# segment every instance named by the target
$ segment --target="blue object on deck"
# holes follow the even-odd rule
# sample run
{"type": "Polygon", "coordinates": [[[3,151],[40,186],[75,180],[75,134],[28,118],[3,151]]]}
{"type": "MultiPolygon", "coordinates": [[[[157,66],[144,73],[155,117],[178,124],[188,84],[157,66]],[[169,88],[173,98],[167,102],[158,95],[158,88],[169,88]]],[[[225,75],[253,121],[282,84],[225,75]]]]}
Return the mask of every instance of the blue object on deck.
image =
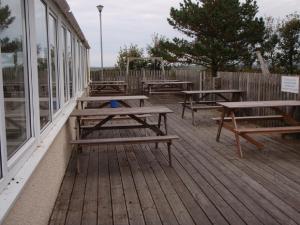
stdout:
{"type": "Polygon", "coordinates": [[[111,100],[110,102],[111,108],[118,108],[119,106],[119,102],[116,100],[111,100]]]}

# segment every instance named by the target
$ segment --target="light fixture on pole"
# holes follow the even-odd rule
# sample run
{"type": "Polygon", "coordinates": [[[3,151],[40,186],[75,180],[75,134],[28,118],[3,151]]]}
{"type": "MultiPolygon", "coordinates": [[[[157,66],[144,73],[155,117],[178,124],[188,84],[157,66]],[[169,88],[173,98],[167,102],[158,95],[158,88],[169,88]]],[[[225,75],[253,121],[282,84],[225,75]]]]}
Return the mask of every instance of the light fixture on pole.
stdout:
{"type": "Polygon", "coordinates": [[[102,35],[102,11],[104,6],[100,5],[98,5],[97,8],[99,12],[100,24],[100,40],[101,56],[101,78],[103,81],[104,76],[103,65],[103,50],[102,35]]]}

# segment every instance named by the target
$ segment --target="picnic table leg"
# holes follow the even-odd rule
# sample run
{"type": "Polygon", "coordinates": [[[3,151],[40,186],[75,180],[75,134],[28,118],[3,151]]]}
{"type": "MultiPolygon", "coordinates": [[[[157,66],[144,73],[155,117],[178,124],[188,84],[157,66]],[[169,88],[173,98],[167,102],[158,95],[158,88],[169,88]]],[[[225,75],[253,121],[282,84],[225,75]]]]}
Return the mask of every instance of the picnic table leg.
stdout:
{"type": "MultiPolygon", "coordinates": [[[[162,114],[159,114],[158,123],[158,127],[160,130],[161,124],[161,120],[162,114]]],[[[155,148],[158,148],[158,142],[155,143],[155,148]]],[[[156,135],[159,136],[159,134],[156,135]]]]}
{"type": "MultiPolygon", "coordinates": [[[[237,145],[238,154],[240,158],[243,158],[243,154],[241,146],[239,134],[235,132],[236,143],[237,145]]],[[[231,116],[233,124],[235,130],[237,130],[238,126],[237,128],[236,118],[235,120],[235,114],[233,110],[231,113],[231,116]]]]}
{"type": "Polygon", "coordinates": [[[165,114],[163,114],[164,120],[165,134],[167,135],[168,134],[167,123],[167,115],[165,114]]]}
{"type": "Polygon", "coordinates": [[[144,99],[140,99],[140,107],[143,107],[144,105],[144,99]]]}
{"type": "Polygon", "coordinates": [[[184,115],[187,102],[188,96],[186,93],[183,105],[182,114],[182,118],[184,118],[184,115]]]}
{"type": "Polygon", "coordinates": [[[171,144],[173,143],[169,142],[167,143],[168,151],[169,165],[171,168],[172,166],[172,162],[171,149],[171,144]]]}
{"type": "Polygon", "coordinates": [[[192,123],[194,127],[195,125],[195,116],[194,113],[195,115],[195,110],[193,108],[192,111],[192,123]]]}
{"type": "Polygon", "coordinates": [[[224,117],[225,119],[226,110],[224,106],[223,108],[221,116],[221,119],[219,123],[218,133],[217,134],[216,141],[219,142],[221,132],[224,122],[224,117]]]}

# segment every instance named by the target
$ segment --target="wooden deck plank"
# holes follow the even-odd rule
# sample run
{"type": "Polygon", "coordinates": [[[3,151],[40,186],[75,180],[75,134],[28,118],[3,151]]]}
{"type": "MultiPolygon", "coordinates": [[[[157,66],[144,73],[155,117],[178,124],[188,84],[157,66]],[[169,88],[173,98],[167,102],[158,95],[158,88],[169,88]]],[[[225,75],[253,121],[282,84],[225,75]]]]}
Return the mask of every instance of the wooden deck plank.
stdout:
{"type": "MultiPolygon", "coordinates": [[[[295,221],[299,221],[298,218],[299,215],[290,207],[280,199],[279,199],[258,183],[253,179],[245,174],[239,169],[229,162],[224,160],[220,155],[210,149],[210,151],[207,151],[209,157],[217,157],[220,161],[215,160],[216,158],[209,160],[213,163],[221,167],[223,172],[229,177],[234,180],[235,183],[239,186],[246,192],[261,205],[267,211],[275,218],[277,218],[280,223],[296,223],[290,220],[292,217],[295,221]],[[283,210],[289,216],[287,216],[279,210],[283,210]]],[[[207,144],[202,142],[208,140],[201,140],[202,143],[199,143],[199,139],[195,139],[192,135],[192,140],[190,141],[198,143],[203,146],[209,146],[208,142],[207,144]]],[[[217,148],[214,149],[217,150],[217,148]]]]}
{"type": "Polygon", "coordinates": [[[96,225],[97,223],[97,207],[98,203],[97,203],[98,181],[98,164],[99,166],[98,155],[99,152],[96,145],[92,147],[89,147],[92,149],[90,153],[90,158],[88,166],[87,178],[85,192],[84,204],[83,208],[82,217],[82,225],[96,225]]]}
{"type": "Polygon", "coordinates": [[[99,150],[99,164],[98,195],[98,224],[101,225],[111,225],[113,224],[112,211],[111,190],[110,179],[109,171],[108,154],[108,147],[106,146],[101,146],[99,150]]]}
{"type": "Polygon", "coordinates": [[[88,151],[84,151],[79,155],[81,164],[80,165],[81,169],[81,173],[76,175],[76,178],[71,197],[71,199],[66,220],[66,225],[79,225],[81,224],[82,216],[83,202],[84,204],[85,189],[87,177],[87,172],[89,160],[90,152],[88,151]]]}
{"type": "Polygon", "coordinates": [[[123,187],[118,162],[116,150],[116,146],[108,146],[109,166],[110,175],[111,191],[113,215],[113,220],[114,224],[127,225],[129,225],[127,210],[125,200],[123,187]]]}
{"type": "Polygon", "coordinates": [[[76,174],[76,159],[74,155],[75,154],[73,154],[68,165],[67,169],[60,188],[60,191],[57,198],[52,214],[49,221],[49,225],[64,225],[66,220],[67,212],[68,214],[69,205],[71,198],[73,188],[75,180],[76,174]]]}
{"type": "MultiPolygon", "coordinates": [[[[169,180],[169,179],[164,172],[152,155],[150,151],[154,149],[154,146],[148,146],[150,145],[146,146],[141,146],[143,147],[141,153],[151,162],[151,166],[153,170],[154,174],[159,182],[162,189],[177,219],[179,224],[195,224],[195,223],[185,206],[178,195],[174,187],[169,180]]],[[[156,149],[154,150],[156,151],[160,151],[160,148],[156,149]]],[[[170,168],[168,164],[168,163],[164,164],[170,168]]],[[[162,144],[159,145],[162,146],[162,144]]]]}
{"type": "MultiPolygon", "coordinates": [[[[138,196],[136,191],[131,172],[127,159],[124,148],[125,147],[120,145],[116,147],[117,151],[117,156],[119,164],[121,176],[123,187],[128,216],[129,224],[134,225],[141,225],[145,224],[141,207],[138,196]]],[[[114,133],[117,137],[117,131],[114,131],[114,133]]]]}
{"type": "MultiPolygon", "coordinates": [[[[240,159],[236,156],[234,143],[234,139],[231,133],[224,130],[220,144],[215,141],[217,125],[208,119],[217,115],[214,111],[199,114],[199,126],[195,127],[190,124],[191,115],[187,115],[186,121],[180,118],[180,108],[177,104],[178,98],[173,103],[168,100],[169,96],[162,97],[153,97],[146,104],[147,108],[162,103],[176,113],[168,115],[169,134],[180,136],[180,141],[174,141],[172,148],[173,160],[173,168],[167,165],[167,149],[165,144],[159,144],[159,148],[155,149],[153,144],[124,145],[115,147],[106,145],[83,148],[81,166],[86,172],[75,177],[75,166],[71,167],[71,159],[59,194],[49,224],[95,224],[95,219],[98,224],[145,224],[149,225],[172,224],[248,224],[269,224],[300,224],[300,163],[300,153],[297,146],[287,142],[280,142],[276,139],[263,135],[258,136],[258,140],[266,144],[266,149],[260,152],[250,145],[245,145],[244,151],[247,157],[240,159]],[[89,152],[89,148],[96,150],[89,152]],[[206,114],[210,112],[213,116],[206,114]]],[[[98,131],[91,135],[98,138],[126,137],[146,134],[141,128],[136,130],[98,131]]],[[[113,121],[112,123],[122,123],[125,121],[113,121]]],[[[149,121],[157,119],[150,117],[149,121]]]]}
{"type": "Polygon", "coordinates": [[[132,175],[134,180],[136,189],[140,200],[141,206],[145,220],[146,224],[149,225],[158,225],[162,224],[161,220],[154,202],[148,187],[144,176],[138,163],[134,153],[133,154],[132,146],[128,147],[129,146],[125,146],[125,151],[132,171],[132,175]]]}

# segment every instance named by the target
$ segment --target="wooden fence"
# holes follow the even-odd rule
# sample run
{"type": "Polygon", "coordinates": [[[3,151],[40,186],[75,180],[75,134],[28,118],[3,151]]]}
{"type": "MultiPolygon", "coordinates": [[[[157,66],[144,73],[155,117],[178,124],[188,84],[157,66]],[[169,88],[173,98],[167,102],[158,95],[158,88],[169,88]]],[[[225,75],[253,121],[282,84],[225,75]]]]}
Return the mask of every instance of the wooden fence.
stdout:
{"type": "MultiPolygon", "coordinates": [[[[204,77],[205,71],[198,69],[178,69],[166,70],[164,74],[159,70],[135,70],[129,71],[128,77],[126,78],[125,72],[121,72],[120,70],[114,69],[109,70],[104,70],[103,80],[125,80],[128,84],[128,90],[129,94],[137,94],[142,93],[142,80],[146,80],[175,79],[189,81],[193,82],[195,89],[200,89],[202,84],[201,81],[204,80],[200,77],[204,77]]],[[[93,81],[102,81],[101,75],[101,71],[91,71],[90,79],[93,81]]]]}

